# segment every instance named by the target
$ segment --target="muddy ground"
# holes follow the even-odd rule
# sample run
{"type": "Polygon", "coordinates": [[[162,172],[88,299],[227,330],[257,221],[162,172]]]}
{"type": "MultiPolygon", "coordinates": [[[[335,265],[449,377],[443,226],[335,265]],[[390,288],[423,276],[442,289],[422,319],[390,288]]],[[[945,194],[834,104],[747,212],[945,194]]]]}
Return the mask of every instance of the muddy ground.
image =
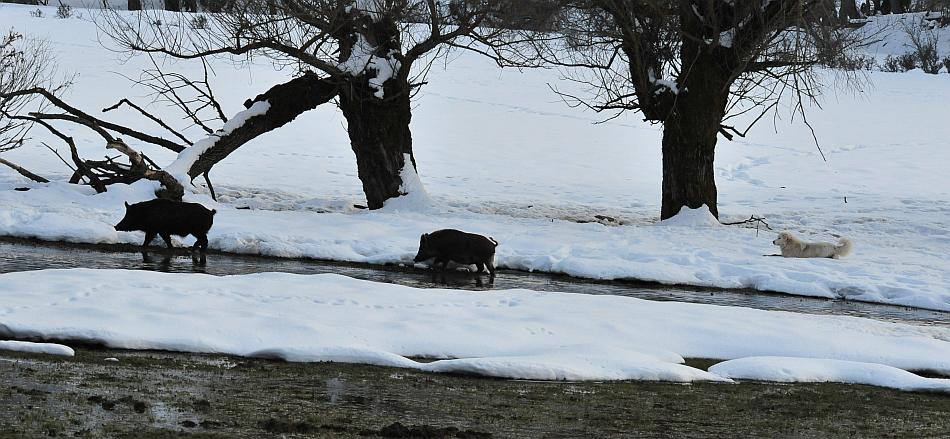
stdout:
{"type": "MultiPolygon", "coordinates": [[[[419,438],[731,437],[950,437],[950,395],[909,393],[865,386],[830,384],[682,384],[643,382],[536,382],[424,373],[402,369],[334,363],[293,363],[215,355],[79,348],[74,358],[0,352],[0,437],[78,436],[93,437],[265,437],[270,436],[348,438],[408,437],[419,438]]],[[[691,364],[703,368],[713,362],[694,360],[691,364]]]]}

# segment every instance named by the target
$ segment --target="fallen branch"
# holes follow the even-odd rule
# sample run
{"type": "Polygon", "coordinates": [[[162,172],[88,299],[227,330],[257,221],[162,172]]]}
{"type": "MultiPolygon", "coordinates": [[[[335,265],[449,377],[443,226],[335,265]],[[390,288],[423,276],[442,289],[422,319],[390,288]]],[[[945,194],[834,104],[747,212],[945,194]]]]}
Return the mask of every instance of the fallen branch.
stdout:
{"type": "Polygon", "coordinates": [[[0,157],[0,163],[9,167],[16,171],[21,175],[35,182],[42,183],[49,183],[49,180],[30,171],[16,164],[6,160],[0,157]]]}

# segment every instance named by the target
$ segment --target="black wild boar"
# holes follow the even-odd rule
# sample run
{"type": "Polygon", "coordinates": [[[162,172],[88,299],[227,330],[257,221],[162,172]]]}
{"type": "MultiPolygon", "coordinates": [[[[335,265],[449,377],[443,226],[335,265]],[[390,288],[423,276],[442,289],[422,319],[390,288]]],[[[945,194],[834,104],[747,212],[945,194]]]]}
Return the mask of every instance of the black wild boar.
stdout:
{"type": "Polygon", "coordinates": [[[444,229],[421,235],[419,250],[413,261],[419,262],[435,258],[433,267],[437,267],[440,262],[444,271],[449,260],[458,264],[475,264],[480,274],[486,266],[492,277],[496,272],[493,263],[495,251],[498,244],[493,238],[452,229],[444,229]]]}
{"type": "Polygon", "coordinates": [[[155,199],[130,205],[126,202],[126,212],[124,217],[114,228],[118,231],[145,231],[145,239],[142,247],[147,247],[157,234],[162,237],[169,249],[173,247],[170,235],[185,236],[192,234],[197,240],[192,248],[200,248],[202,252],[206,251],[208,246],[207,234],[211,227],[216,210],[209,210],[200,204],[174,201],[163,199],[155,199]]]}

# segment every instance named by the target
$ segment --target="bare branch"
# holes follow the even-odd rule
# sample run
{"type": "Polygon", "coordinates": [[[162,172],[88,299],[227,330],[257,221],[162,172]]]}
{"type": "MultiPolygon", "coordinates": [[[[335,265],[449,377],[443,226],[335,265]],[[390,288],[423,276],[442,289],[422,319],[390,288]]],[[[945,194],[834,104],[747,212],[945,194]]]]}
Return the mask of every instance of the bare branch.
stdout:
{"type": "Polygon", "coordinates": [[[108,112],[117,109],[123,104],[125,104],[135,109],[148,118],[155,122],[180,139],[189,146],[193,144],[193,143],[181,134],[169,126],[159,118],[151,114],[142,108],[125,98],[124,98],[112,106],[103,109],[102,112],[108,112]]]}

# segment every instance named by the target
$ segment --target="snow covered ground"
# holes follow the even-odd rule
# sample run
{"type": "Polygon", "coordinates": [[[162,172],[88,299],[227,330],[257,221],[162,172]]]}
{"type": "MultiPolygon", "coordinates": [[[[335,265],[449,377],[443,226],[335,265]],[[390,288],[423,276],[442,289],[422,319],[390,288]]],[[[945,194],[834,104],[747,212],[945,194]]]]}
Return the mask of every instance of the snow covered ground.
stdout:
{"type": "Polygon", "coordinates": [[[268,273],[219,277],[201,274],[175,274],[121,270],[68,269],[0,274],[0,336],[94,340],[116,348],[157,349],[280,358],[292,361],[341,361],[410,368],[436,372],[461,372],[500,377],[554,380],[598,380],[729,381],[728,377],[804,381],[815,380],[838,381],[894,386],[895,374],[900,373],[899,389],[949,391],[948,380],[921,377],[902,370],[924,370],[950,375],[950,329],[904,325],[854,317],[810,315],[736,307],[649,301],[634,298],[517,290],[480,292],[415,288],[353,279],[335,274],[307,275],[268,273]],[[736,360],[715,366],[708,372],[681,364],[684,357],[736,360]],[[761,356],[790,357],[780,377],[762,372],[769,365],[761,356]],[[849,376],[840,372],[842,361],[862,363],[849,376]],[[418,362],[407,357],[438,359],[432,362],[418,362]]]}
{"type": "MultiPolygon", "coordinates": [[[[212,249],[279,256],[301,256],[371,263],[409,263],[422,233],[449,226],[493,236],[500,244],[496,260],[501,267],[558,272],[598,279],[635,278],[670,283],[766,290],[795,294],[869,301],[950,311],[950,180],[948,176],[950,127],[945,107],[950,98],[948,75],[871,73],[861,90],[828,94],[822,108],[808,112],[828,161],[822,161],[806,127],[783,108],[780,119],[763,121],[743,140],[719,142],[716,165],[722,217],[726,221],[764,216],[776,231],[788,229],[809,240],[833,241],[844,235],[855,241],[855,254],[840,260],[792,260],[761,256],[775,253],[774,232],[726,226],[680,226],[658,223],[660,176],[660,131],[632,114],[595,126],[604,116],[567,107],[550,92],[548,83],[572,91],[554,70],[498,70],[489,60],[458,52],[444,70],[432,71],[415,104],[412,125],[418,171],[430,197],[423,204],[398,202],[374,213],[354,209],[352,204],[365,204],[340,112],[328,104],[243,147],[212,171],[221,196],[217,204],[201,193],[186,197],[219,210],[210,237],[212,249]],[[595,214],[617,219],[597,224],[595,214]]],[[[143,234],[117,233],[110,227],[122,216],[122,204],[151,198],[149,182],[95,196],[91,190],[59,183],[33,185],[4,167],[0,171],[0,234],[82,242],[139,242],[143,234]],[[26,193],[11,190],[24,185],[33,188],[26,193]]],[[[68,100],[90,111],[111,105],[131,93],[147,104],[146,91],[133,88],[119,73],[134,77],[149,64],[142,58],[126,59],[101,47],[88,10],[82,18],[54,19],[51,7],[43,19],[30,17],[31,7],[0,4],[0,26],[49,40],[65,68],[79,74],[68,100]]],[[[262,59],[238,69],[216,61],[214,83],[229,114],[242,110],[243,101],[290,77],[291,70],[277,70],[262,59]]],[[[65,179],[69,172],[40,142],[56,143],[38,129],[33,143],[3,156],[47,177],[65,179]]],[[[71,131],[84,155],[97,158],[107,153],[95,134],[79,129],[71,131]]],[[[128,111],[105,116],[145,128],[149,124],[128,111]]],[[[169,152],[143,148],[158,163],[170,163],[176,158],[169,152]]],[[[186,73],[199,72],[197,63],[168,63],[169,68],[186,73]]],[[[149,107],[171,120],[177,117],[157,102],[149,107]]],[[[824,83],[832,85],[841,78],[833,72],[822,72],[824,83]]]]}

